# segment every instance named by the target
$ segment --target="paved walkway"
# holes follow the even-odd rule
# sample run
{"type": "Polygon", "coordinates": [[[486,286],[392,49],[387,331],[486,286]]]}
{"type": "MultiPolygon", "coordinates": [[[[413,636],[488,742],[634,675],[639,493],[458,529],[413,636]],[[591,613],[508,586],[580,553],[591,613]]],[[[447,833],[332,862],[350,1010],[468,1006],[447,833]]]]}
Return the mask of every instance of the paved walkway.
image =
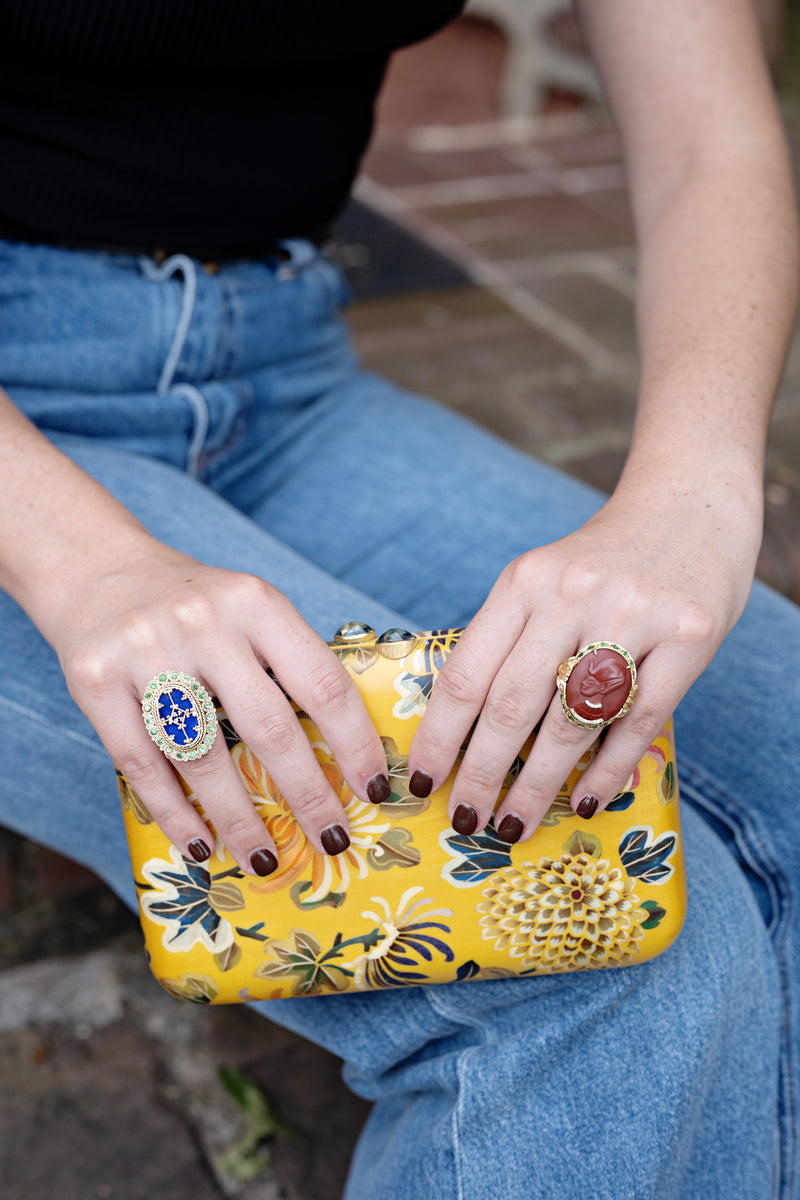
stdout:
{"type": "MultiPolygon", "coordinates": [[[[113,899],[55,858],[16,844],[9,851],[40,872],[40,885],[15,909],[6,896],[0,955],[11,966],[0,973],[0,1152],[5,1200],[44,1200],[57,1189],[60,1200],[142,1200],[157,1195],[167,1200],[279,1200],[337,1200],[349,1152],[367,1109],[341,1086],[337,1061],[240,1008],[206,1010],[172,1001],[153,985],[142,962],[136,923],[113,899]],[[271,1161],[264,1160],[257,1139],[268,1128],[278,1131],[266,1141],[271,1161]],[[219,1080],[219,1067],[229,1068],[227,1091],[219,1080]]],[[[612,488],[623,461],[632,419],[637,371],[632,309],[634,257],[618,141],[603,118],[568,111],[511,131],[489,124],[490,107],[470,91],[454,102],[458,128],[420,126],[420,76],[416,66],[405,102],[391,86],[378,136],[359,188],[361,198],[455,259],[471,282],[360,301],[352,313],[357,342],[368,365],[467,413],[523,448],[601,487],[612,488]]],[[[776,409],[768,462],[766,538],[759,569],[763,577],[800,601],[800,340],[795,341],[776,409]]],[[[492,83],[498,70],[495,39],[472,64],[492,83]]],[[[469,37],[455,47],[461,68],[477,43],[469,37]]],[[[800,157],[800,125],[789,131],[800,157]]],[[[0,908],[4,902],[0,843],[0,908]]],[[[403,58],[398,79],[410,74],[403,58]]]]}

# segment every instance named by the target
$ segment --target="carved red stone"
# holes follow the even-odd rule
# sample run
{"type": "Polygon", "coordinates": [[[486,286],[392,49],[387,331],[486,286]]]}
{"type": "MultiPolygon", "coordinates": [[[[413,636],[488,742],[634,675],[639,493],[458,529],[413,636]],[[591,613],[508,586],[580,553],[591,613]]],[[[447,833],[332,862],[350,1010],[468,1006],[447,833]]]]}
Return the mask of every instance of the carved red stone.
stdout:
{"type": "Polygon", "coordinates": [[[632,684],[631,671],[625,659],[616,651],[606,648],[600,648],[586,654],[575,664],[566,683],[565,698],[567,704],[577,716],[590,721],[608,721],[617,716],[628,698],[632,684]]]}

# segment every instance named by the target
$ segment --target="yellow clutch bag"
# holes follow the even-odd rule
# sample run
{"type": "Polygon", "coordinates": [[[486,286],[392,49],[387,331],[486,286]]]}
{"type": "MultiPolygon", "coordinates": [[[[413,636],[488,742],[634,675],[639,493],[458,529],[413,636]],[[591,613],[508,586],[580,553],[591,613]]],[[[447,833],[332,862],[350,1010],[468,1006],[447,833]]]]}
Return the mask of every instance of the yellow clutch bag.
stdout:
{"type": "MultiPolygon", "coordinates": [[[[621,966],[648,960],[668,947],[681,930],[686,900],[672,722],[654,740],[622,793],[589,822],[574,815],[567,798],[597,750],[596,744],[578,764],[530,840],[510,846],[498,837],[493,824],[470,836],[456,833],[447,818],[447,799],[454,773],[442,788],[422,800],[408,791],[408,752],[436,677],[461,630],[437,630],[417,635],[394,629],[378,637],[366,626],[353,622],[341,628],[331,648],[353,677],[386,749],[392,795],[377,806],[354,797],[312,719],[298,709],[299,719],[334,790],[339,793],[349,823],[351,846],[337,856],[322,855],[311,845],[261,763],[235,733],[221,708],[218,722],[244,786],[275,843],[280,865],[263,880],[243,874],[221,842],[203,865],[185,858],[171,845],[121,773],[119,783],[149,962],[158,981],[171,994],[201,1003],[224,1003],[621,966]]],[[[532,738],[508,772],[502,796],[521,768],[532,738]]],[[[195,795],[187,795],[205,817],[195,795]]]]}

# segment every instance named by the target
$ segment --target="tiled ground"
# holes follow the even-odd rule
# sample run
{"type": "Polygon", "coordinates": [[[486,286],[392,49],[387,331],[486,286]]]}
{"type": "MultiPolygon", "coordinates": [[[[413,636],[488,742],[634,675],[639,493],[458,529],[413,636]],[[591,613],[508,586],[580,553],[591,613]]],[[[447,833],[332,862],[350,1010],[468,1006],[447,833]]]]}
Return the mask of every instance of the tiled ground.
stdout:
{"type": "MultiPolygon", "coordinates": [[[[383,100],[378,133],[359,188],[361,197],[458,261],[472,283],[383,296],[360,302],[352,312],[357,341],[367,364],[472,416],[521,447],[601,487],[612,488],[623,460],[633,416],[637,372],[632,307],[635,259],[618,142],[606,121],[555,97],[547,120],[511,130],[497,127],[494,99],[503,45],[491,30],[464,23],[396,59],[383,100]]],[[[238,1196],[251,1200],[334,1200],[339,1195],[348,1153],[367,1108],[342,1089],[335,1060],[240,1009],[199,1011],[163,997],[142,971],[132,919],[70,867],[23,844],[0,838],[0,911],[6,913],[0,951],[32,965],[0,972],[0,1154],[5,1161],[4,1193],[11,1200],[39,1200],[57,1187],[62,1200],[133,1200],[157,1194],[176,1200],[238,1196]],[[214,1167],[215,1155],[241,1132],[241,1118],[215,1078],[219,1063],[243,1068],[277,1102],[300,1136],[275,1141],[272,1166],[248,1183],[214,1167]],[[39,883],[11,896],[8,865],[16,858],[39,883]],[[83,985],[97,988],[90,1018],[80,1000],[83,985]],[[74,1003],[47,1008],[47,997],[77,997],[74,1003]],[[99,946],[97,954],[74,954],[86,945],[99,946]]],[[[800,342],[797,338],[777,403],[768,459],[766,535],[759,573],[800,601],[800,342]]],[[[791,121],[788,133],[800,159],[800,122],[791,121]]]]}

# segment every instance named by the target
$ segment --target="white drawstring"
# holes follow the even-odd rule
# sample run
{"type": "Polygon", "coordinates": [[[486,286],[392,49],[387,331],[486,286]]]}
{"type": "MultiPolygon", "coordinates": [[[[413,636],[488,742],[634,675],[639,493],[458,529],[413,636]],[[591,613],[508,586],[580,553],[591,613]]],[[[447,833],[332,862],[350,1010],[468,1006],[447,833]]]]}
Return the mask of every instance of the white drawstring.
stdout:
{"type": "Polygon", "coordinates": [[[173,379],[188,333],[194,312],[198,288],[196,263],[184,253],[171,256],[158,266],[149,257],[141,260],[142,269],[146,277],[154,281],[165,281],[180,273],[183,278],[183,288],[179,318],[171,346],[165,361],[157,387],[157,394],[162,396],[170,392],[184,397],[191,406],[194,418],[192,435],[187,453],[186,472],[193,477],[197,477],[199,470],[199,462],[208,432],[210,421],[206,400],[197,387],[187,383],[172,384],[173,379]]]}
{"type": "Polygon", "coordinates": [[[163,395],[169,390],[189,329],[194,311],[197,293],[197,268],[193,260],[184,254],[176,254],[171,256],[158,266],[145,257],[142,261],[142,266],[145,276],[154,281],[165,281],[180,272],[184,282],[181,305],[181,310],[174,337],[157,386],[157,394],[163,395]]]}

